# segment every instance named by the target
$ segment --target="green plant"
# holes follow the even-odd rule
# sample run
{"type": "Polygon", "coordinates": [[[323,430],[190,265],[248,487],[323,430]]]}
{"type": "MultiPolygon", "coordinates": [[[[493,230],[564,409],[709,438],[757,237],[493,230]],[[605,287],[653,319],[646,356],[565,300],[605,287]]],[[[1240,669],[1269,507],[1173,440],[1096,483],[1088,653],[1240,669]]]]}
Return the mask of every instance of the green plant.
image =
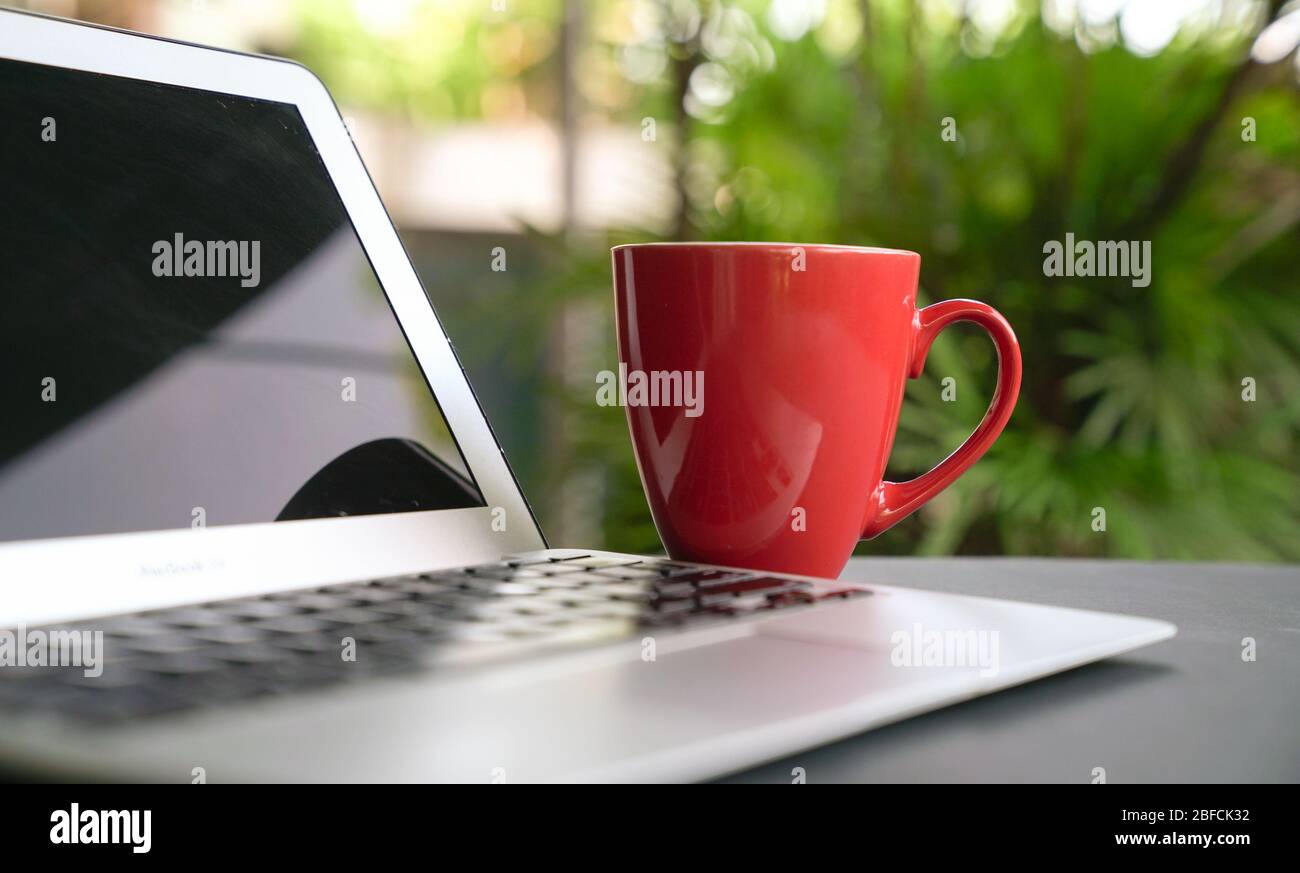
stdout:
{"type": "MultiPolygon", "coordinates": [[[[631,127],[652,116],[675,174],[681,205],[667,236],[880,245],[920,251],[924,299],[977,295],[1002,311],[1018,331],[1026,363],[1021,402],[1005,434],[984,459],[921,513],[861,549],[871,553],[1059,554],[1146,558],[1300,561],[1300,269],[1300,107],[1293,64],[1251,62],[1250,43],[1281,3],[1228,5],[1251,14],[1189,24],[1164,50],[1140,57],[1115,40],[1114,23],[1044,23],[1035,4],[1022,2],[996,26],[960,14],[961,4],[830,0],[821,21],[800,37],[770,15],[767,1],[672,0],[664,3],[590,3],[582,55],[588,75],[619,76],[618,58],[635,51],[653,74],[598,91],[613,97],[590,111],[631,127]],[[1078,239],[1150,241],[1153,281],[1140,288],[1128,278],[1057,278],[1044,275],[1044,244],[1071,233],[1078,239]],[[623,25],[634,13],[654,23],[647,33],[623,25]],[[1106,511],[1106,531],[1093,530],[1097,507],[1106,511]],[[1246,117],[1254,120],[1255,140],[1244,137],[1246,117]]],[[[890,471],[894,479],[916,475],[956,446],[979,420],[993,383],[993,351],[980,333],[956,329],[937,340],[923,377],[909,387],[890,471]],[[941,400],[940,379],[955,379],[957,401],[941,400]]],[[[658,546],[640,491],[621,410],[596,407],[579,379],[576,388],[555,384],[551,396],[567,405],[566,450],[546,474],[554,479],[595,472],[604,483],[602,527],[608,547],[644,551],[658,546]]],[[[496,339],[504,351],[510,329],[528,334],[580,302],[604,320],[604,347],[583,353],[614,366],[607,246],[541,238],[550,278],[521,289],[510,308],[494,300],[496,339]]],[[[528,12],[559,27],[559,2],[529,5],[528,12]]],[[[461,76],[452,85],[469,96],[480,83],[461,76]]],[[[613,230],[604,244],[645,237],[613,230]]]]}

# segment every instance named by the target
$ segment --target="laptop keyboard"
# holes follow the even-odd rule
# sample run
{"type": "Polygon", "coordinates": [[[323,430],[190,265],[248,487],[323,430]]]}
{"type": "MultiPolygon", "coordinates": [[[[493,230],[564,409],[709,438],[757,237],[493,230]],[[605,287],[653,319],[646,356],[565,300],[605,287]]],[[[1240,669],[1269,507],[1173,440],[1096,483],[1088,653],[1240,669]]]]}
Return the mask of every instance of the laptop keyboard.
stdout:
{"type": "Polygon", "coordinates": [[[120,616],[42,629],[103,632],[102,676],[86,676],[85,667],[0,667],[0,710],[53,713],[101,723],[158,715],[319,688],[348,681],[426,670],[446,657],[509,657],[528,645],[613,639],[762,615],[781,610],[871,593],[863,589],[830,587],[753,572],[724,571],[661,559],[588,555],[559,558],[536,557],[432,573],[358,582],[120,616]]]}

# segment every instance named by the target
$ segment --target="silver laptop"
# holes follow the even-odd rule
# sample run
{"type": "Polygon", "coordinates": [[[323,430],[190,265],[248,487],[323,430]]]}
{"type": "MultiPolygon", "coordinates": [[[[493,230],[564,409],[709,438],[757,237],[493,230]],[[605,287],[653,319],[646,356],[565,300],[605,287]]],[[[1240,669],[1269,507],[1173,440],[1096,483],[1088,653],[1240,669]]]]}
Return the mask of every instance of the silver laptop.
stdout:
{"type": "Polygon", "coordinates": [[[301,65],[0,11],[0,191],[0,294],[0,411],[0,769],[41,776],[162,781],[445,781],[700,780],[1164,639],[1176,629],[1156,620],[694,565],[661,558],[548,548],[325,87],[301,65]]]}

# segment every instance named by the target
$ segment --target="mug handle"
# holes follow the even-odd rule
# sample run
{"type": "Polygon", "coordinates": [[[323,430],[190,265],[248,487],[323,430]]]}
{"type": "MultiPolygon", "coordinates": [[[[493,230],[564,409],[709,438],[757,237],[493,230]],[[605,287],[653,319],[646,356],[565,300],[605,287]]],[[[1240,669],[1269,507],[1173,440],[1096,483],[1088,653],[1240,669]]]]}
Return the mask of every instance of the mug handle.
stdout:
{"type": "Polygon", "coordinates": [[[951,324],[964,321],[977,323],[991,335],[997,351],[999,364],[997,386],[987,412],[976,429],[958,449],[925,474],[902,483],[882,482],[873,510],[864,523],[862,539],[873,538],[896,524],[951,484],[986,452],[1002,431],[1014,408],[1021,383],[1022,367],[1019,347],[1014,331],[1004,317],[989,305],[970,299],[952,299],[933,304],[919,311],[913,322],[914,342],[908,376],[919,379],[930,346],[938,333],[951,324]]]}

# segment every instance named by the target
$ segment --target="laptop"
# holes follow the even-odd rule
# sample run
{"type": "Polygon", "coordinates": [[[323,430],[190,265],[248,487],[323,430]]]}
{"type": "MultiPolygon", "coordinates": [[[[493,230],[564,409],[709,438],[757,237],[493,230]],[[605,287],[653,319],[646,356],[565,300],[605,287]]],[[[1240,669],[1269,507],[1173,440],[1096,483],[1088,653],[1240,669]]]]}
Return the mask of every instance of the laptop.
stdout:
{"type": "Polygon", "coordinates": [[[549,548],[324,85],[294,62],[222,51],[22,13],[0,11],[1,215],[0,464],[0,769],[43,778],[163,781],[664,781],[705,779],[1165,639],[1176,629],[1162,621],[587,550],[549,548]]]}

